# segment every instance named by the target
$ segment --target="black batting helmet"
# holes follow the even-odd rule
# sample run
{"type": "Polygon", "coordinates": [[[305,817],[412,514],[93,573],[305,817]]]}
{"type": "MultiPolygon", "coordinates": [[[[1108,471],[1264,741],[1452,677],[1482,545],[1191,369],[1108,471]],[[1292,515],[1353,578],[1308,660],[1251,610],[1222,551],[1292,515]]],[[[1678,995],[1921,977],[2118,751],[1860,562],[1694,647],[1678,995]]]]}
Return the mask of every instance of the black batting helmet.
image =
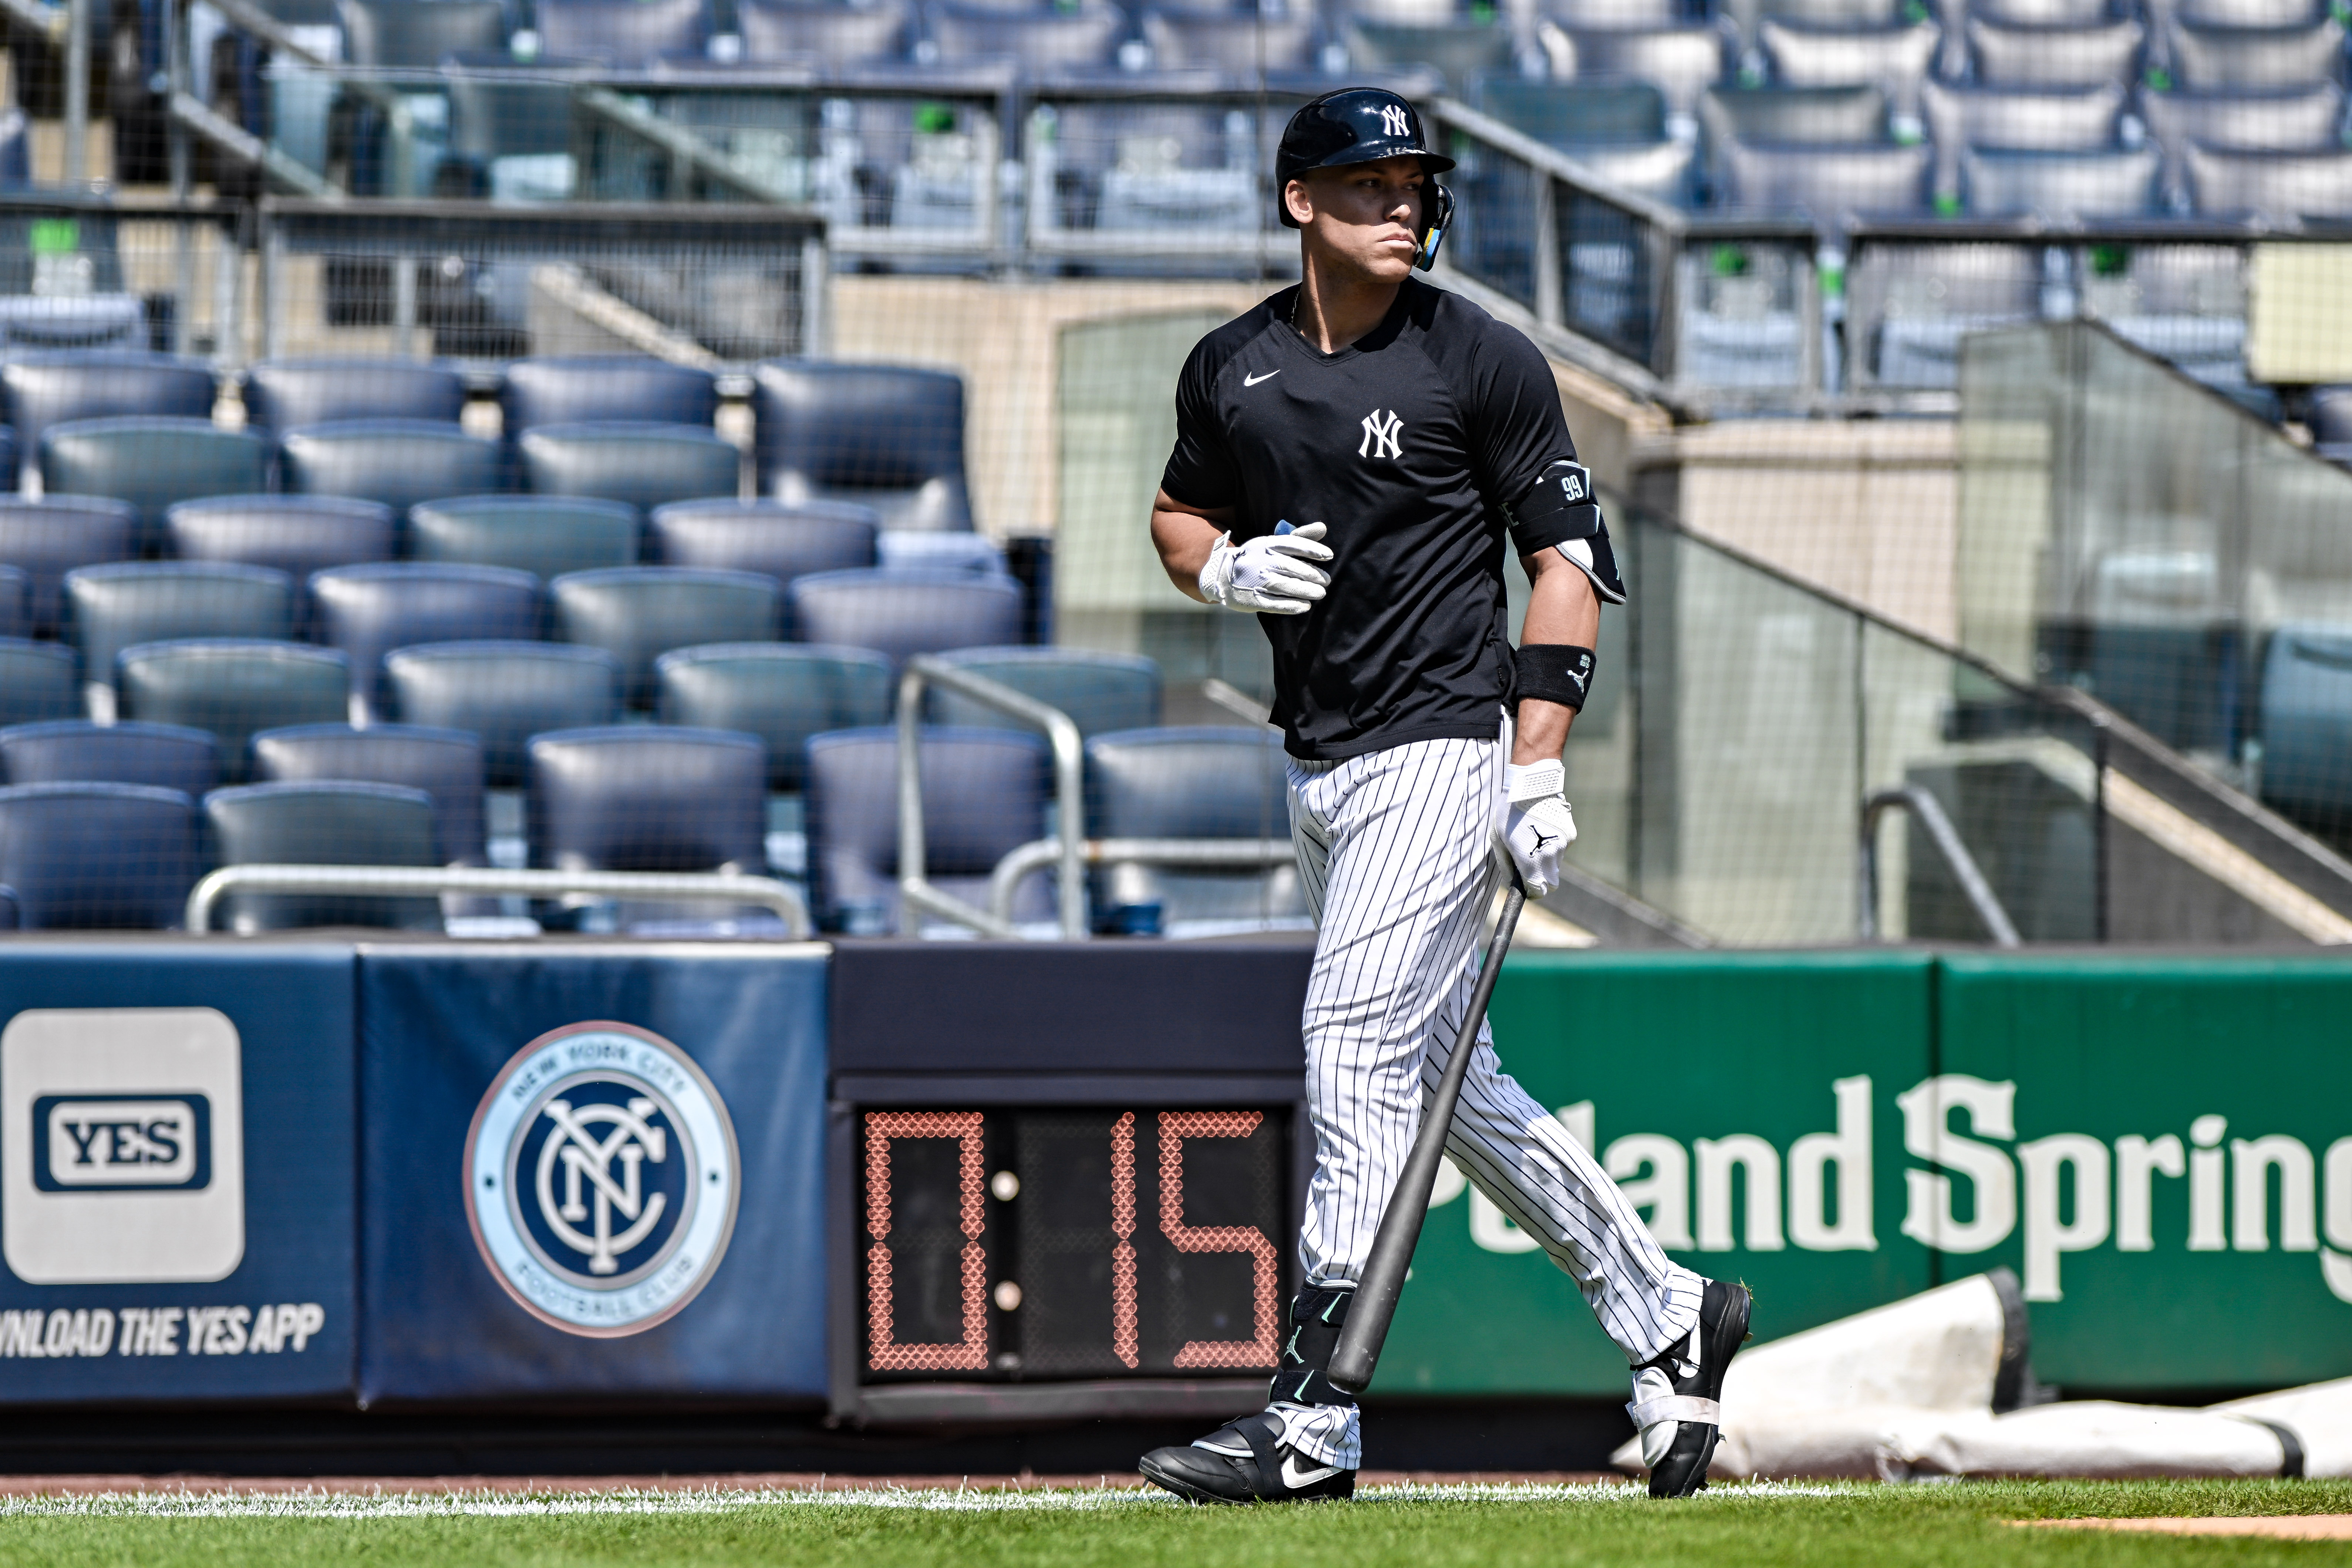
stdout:
{"type": "Polygon", "coordinates": [[[1454,168],[1454,161],[1430,150],[1419,114],[1406,100],[1384,89],[1360,87],[1328,93],[1306,104],[1290,119],[1278,147],[1276,172],[1278,215],[1285,226],[1297,227],[1280,195],[1292,180],[1313,169],[1342,166],[1401,156],[1420,157],[1426,174],[1436,174],[1454,168]]]}

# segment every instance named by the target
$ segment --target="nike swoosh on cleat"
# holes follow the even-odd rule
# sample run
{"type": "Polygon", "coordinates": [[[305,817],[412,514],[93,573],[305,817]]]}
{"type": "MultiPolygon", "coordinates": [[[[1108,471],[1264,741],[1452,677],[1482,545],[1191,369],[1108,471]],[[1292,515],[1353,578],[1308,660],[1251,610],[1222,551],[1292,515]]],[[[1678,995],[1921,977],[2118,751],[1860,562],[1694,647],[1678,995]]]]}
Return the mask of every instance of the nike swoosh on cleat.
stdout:
{"type": "Polygon", "coordinates": [[[1298,1456],[1294,1453],[1286,1453],[1280,1473],[1284,1485],[1292,1489],[1304,1489],[1339,1473],[1339,1467],[1318,1467],[1310,1471],[1302,1471],[1299,1467],[1298,1456]]]}
{"type": "Polygon", "coordinates": [[[1245,374],[1244,387],[1253,386],[1281,374],[1278,370],[1259,375],[1252,376],[1245,374]]]}

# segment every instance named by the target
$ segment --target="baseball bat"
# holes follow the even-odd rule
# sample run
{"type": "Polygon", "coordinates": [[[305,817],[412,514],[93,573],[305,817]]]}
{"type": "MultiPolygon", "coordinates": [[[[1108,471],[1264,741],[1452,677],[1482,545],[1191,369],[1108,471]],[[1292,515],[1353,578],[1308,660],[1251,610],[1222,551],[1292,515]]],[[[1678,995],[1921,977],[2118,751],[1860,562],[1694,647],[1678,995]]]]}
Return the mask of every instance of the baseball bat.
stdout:
{"type": "Polygon", "coordinates": [[[1525,901],[1525,889],[1514,871],[1465,1015],[1465,1024],[1400,1176],[1387,1204],[1327,1373],[1331,1383],[1350,1394],[1360,1394],[1370,1384],[1411,1264],[1478,1034],[1525,901]]]}

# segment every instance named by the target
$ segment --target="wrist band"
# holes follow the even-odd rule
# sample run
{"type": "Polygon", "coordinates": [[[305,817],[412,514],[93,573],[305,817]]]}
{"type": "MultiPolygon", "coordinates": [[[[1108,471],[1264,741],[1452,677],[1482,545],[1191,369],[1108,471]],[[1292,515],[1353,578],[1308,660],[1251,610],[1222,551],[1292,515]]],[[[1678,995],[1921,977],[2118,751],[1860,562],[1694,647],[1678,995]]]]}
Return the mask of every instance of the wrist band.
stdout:
{"type": "Polygon", "coordinates": [[[1571,645],[1530,645],[1517,648],[1514,655],[1515,690],[1517,700],[1531,699],[1553,702],[1579,710],[1584,704],[1594,667],[1594,652],[1591,648],[1571,645]]]}

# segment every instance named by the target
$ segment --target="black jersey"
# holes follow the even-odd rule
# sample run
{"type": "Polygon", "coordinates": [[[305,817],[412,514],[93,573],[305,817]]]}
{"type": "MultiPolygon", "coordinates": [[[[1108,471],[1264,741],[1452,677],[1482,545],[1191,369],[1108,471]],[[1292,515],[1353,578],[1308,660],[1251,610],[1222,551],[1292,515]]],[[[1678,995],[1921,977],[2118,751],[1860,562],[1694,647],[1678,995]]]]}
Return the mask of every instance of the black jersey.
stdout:
{"type": "MultiPolygon", "coordinates": [[[[1336,760],[1423,739],[1493,737],[1511,692],[1512,659],[1505,620],[1504,533],[1523,555],[1568,541],[1570,534],[1511,517],[1507,503],[1526,497],[1548,464],[1575,456],[1550,367],[1528,339],[1459,297],[1409,278],[1382,323],[1336,354],[1320,353],[1288,322],[1298,289],[1286,289],[1201,340],[1185,364],[1177,393],[1178,437],[1161,484],[1170,498],[1202,510],[1234,508],[1235,541],[1322,521],[1333,555],[1328,595],[1306,614],[1258,617],[1274,647],[1276,695],[1273,715],[1295,757],[1336,760]]],[[[1592,574],[1604,595],[1620,599],[1612,565],[1592,574]]]]}

